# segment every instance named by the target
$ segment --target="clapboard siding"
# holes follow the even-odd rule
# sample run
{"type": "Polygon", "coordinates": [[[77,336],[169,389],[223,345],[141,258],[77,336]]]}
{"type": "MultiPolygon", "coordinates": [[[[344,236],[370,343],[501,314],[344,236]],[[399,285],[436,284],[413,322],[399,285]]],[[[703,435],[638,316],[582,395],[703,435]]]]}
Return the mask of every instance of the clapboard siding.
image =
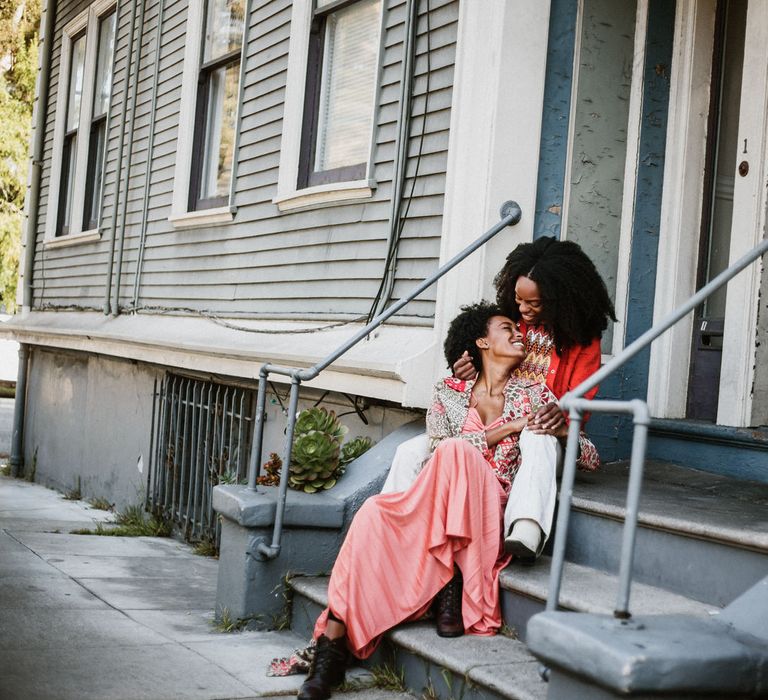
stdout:
{"type": "MultiPolygon", "coordinates": [[[[190,310],[232,315],[356,318],[368,313],[380,283],[387,247],[403,52],[405,0],[385,0],[382,60],[374,133],[372,176],[378,185],[372,200],[280,214],[273,200],[276,193],[282,136],[292,9],[290,0],[252,0],[245,59],[245,71],[237,177],[234,188],[235,221],[227,224],[189,229],[173,227],[168,220],[173,194],[188,0],[165,0],[162,17],[158,16],[160,0],[146,0],[142,26],[137,15],[136,28],[141,35],[141,63],[128,74],[131,6],[124,2],[120,9],[99,242],[46,250],[43,241],[48,209],[56,95],[64,25],[89,5],[84,1],[60,3],[53,46],[40,213],[34,271],[35,306],[98,308],[103,303],[112,227],[116,229],[116,249],[124,235],[120,306],[125,309],[131,304],[144,237],[139,307],[190,310]],[[120,173],[118,169],[122,109],[137,79],[137,88],[131,152],[127,130],[120,173]],[[154,46],[158,21],[162,22],[160,46],[154,46]],[[159,78],[156,97],[152,85],[157,62],[159,78]],[[129,159],[130,167],[127,190],[122,185],[129,159]],[[149,153],[150,134],[154,127],[153,146],[149,153]]],[[[458,13],[458,0],[421,0],[405,180],[398,259],[393,300],[436,269],[442,217],[458,13]]],[[[401,311],[404,321],[430,323],[434,311],[434,287],[401,311]]]]}

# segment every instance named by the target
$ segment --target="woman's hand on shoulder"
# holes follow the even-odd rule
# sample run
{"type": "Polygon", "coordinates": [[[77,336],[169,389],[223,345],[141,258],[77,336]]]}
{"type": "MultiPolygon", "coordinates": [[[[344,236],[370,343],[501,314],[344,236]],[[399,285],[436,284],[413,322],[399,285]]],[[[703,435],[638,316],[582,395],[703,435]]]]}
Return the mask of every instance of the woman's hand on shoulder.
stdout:
{"type": "Polygon", "coordinates": [[[453,365],[453,375],[459,379],[464,381],[473,379],[477,376],[477,371],[473,364],[468,352],[466,350],[453,365]]]}

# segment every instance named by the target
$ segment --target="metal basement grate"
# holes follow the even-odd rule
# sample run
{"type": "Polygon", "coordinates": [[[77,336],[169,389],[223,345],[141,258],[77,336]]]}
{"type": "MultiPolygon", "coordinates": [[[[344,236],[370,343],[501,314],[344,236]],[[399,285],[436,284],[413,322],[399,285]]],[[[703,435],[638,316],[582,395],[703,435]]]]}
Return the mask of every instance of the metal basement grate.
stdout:
{"type": "Polygon", "coordinates": [[[219,543],[220,525],[212,506],[212,489],[219,483],[238,483],[246,479],[252,430],[254,392],[248,389],[185,377],[169,373],[159,385],[155,382],[152,428],[151,458],[147,486],[147,505],[151,512],[178,525],[188,540],[219,543]]]}

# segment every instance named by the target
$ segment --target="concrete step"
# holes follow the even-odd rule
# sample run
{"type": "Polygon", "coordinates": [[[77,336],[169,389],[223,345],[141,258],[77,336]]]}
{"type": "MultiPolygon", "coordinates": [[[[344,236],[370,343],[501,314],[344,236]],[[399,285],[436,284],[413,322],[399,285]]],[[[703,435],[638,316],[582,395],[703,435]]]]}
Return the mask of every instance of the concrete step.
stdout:
{"type": "MultiPolygon", "coordinates": [[[[368,662],[372,665],[385,664],[402,671],[406,685],[411,692],[431,698],[473,700],[544,700],[548,687],[539,677],[538,664],[521,641],[504,635],[492,637],[465,636],[454,639],[445,639],[437,636],[432,620],[400,626],[386,634],[384,642],[368,662]]],[[[327,577],[296,577],[290,580],[294,594],[292,609],[292,630],[310,640],[315,620],[327,603],[327,577]]]]}
{"type": "MultiPolygon", "coordinates": [[[[502,593],[502,613],[505,623],[514,630],[521,639],[525,640],[527,623],[530,617],[544,610],[549,588],[551,557],[541,556],[533,566],[511,564],[501,573],[500,582],[502,593]]],[[[560,610],[610,615],[613,611],[618,589],[618,579],[615,575],[583,565],[565,562],[560,597],[560,610]]],[[[706,618],[719,612],[719,607],[696,601],[654,586],[633,582],[630,594],[630,609],[633,614],[680,614],[706,618]]]]}
{"type": "MultiPolygon", "coordinates": [[[[645,470],[633,574],[634,580],[672,591],[715,606],[725,606],[765,576],[768,566],[768,484],[746,482],[657,461],[648,461],[645,470]]],[[[597,473],[579,474],[574,490],[573,508],[566,556],[570,561],[613,573],[618,572],[628,476],[628,463],[607,464],[597,473]]]]}

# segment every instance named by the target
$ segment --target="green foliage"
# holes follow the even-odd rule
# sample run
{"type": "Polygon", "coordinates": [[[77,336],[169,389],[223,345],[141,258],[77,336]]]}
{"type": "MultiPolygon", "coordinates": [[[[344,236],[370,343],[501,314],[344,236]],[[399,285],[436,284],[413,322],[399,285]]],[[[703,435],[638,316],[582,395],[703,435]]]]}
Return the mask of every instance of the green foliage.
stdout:
{"type": "Polygon", "coordinates": [[[64,497],[65,500],[74,500],[72,501],[80,500],[82,496],[81,481],[81,477],[78,475],[76,479],[76,486],[68,492],[64,497]]]}
{"type": "Polygon", "coordinates": [[[346,465],[372,446],[371,439],[358,437],[342,446],[342,440],[348,429],[341,425],[335,413],[321,407],[314,407],[300,412],[295,426],[290,469],[289,484],[294,489],[311,493],[332,488],[344,472],[346,465]]]}
{"type": "Polygon", "coordinates": [[[295,426],[294,433],[298,435],[312,431],[316,431],[329,434],[331,436],[340,439],[346,434],[347,428],[339,423],[335,413],[322,407],[312,407],[301,412],[298,417],[295,426]]]}
{"type": "Polygon", "coordinates": [[[80,529],[71,531],[71,534],[133,537],[137,536],[170,537],[172,530],[172,526],[170,522],[161,519],[153,515],[148,518],[142,506],[134,505],[117,514],[114,523],[97,523],[96,529],[80,529]]]}
{"type": "Polygon", "coordinates": [[[14,313],[21,239],[21,233],[28,167],[28,157],[37,65],[37,35],[40,13],[40,0],[0,0],[0,301],[10,313],[14,313]]]}
{"type": "Polygon", "coordinates": [[[355,460],[369,449],[372,447],[372,440],[368,437],[362,437],[358,436],[344,444],[341,449],[340,464],[345,465],[355,460]]]}
{"type": "Polygon", "coordinates": [[[258,622],[260,615],[243,618],[233,618],[228,608],[224,607],[220,612],[219,617],[211,622],[213,626],[218,632],[225,633],[233,633],[243,631],[251,622],[258,622]]]}
{"type": "Polygon", "coordinates": [[[112,511],[115,505],[111,503],[106,499],[102,497],[98,497],[88,500],[91,507],[98,510],[112,511]]]}
{"type": "Polygon", "coordinates": [[[219,553],[215,543],[209,540],[200,540],[194,544],[193,553],[200,556],[212,557],[218,559],[219,553]]]}

